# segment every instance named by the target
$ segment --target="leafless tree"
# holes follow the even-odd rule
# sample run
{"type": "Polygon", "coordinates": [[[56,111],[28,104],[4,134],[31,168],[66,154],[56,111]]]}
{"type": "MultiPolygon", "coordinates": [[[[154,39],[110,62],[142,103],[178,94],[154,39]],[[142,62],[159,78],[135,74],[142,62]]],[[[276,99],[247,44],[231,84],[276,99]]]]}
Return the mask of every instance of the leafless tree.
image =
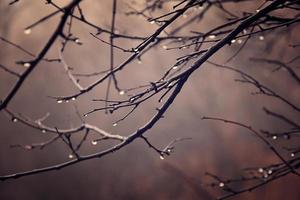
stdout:
{"type": "MultiPolygon", "coordinates": [[[[257,130],[247,123],[217,116],[203,116],[203,120],[216,121],[243,128],[251,134],[277,157],[278,161],[266,166],[256,166],[245,169],[242,177],[225,177],[207,172],[207,176],[214,180],[204,186],[222,189],[224,195],[219,198],[224,199],[254,190],[268,184],[289,174],[299,176],[300,159],[299,155],[300,149],[298,137],[300,132],[299,111],[299,90],[300,78],[298,74],[299,66],[299,42],[300,0],[273,0],[269,1],[233,0],[148,0],[143,2],[111,0],[110,16],[104,16],[110,19],[108,29],[88,19],[89,11],[82,6],[86,1],[73,0],[64,5],[52,0],[45,0],[46,6],[52,8],[52,12],[37,20],[31,22],[24,30],[24,35],[30,35],[40,26],[50,20],[56,20],[56,26],[45,40],[43,48],[37,53],[7,38],[7,34],[0,35],[1,45],[9,46],[30,58],[26,60],[14,60],[16,64],[22,66],[23,70],[17,70],[0,62],[1,71],[15,78],[14,84],[10,86],[6,95],[1,97],[0,110],[14,122],[23,124],[51,136],[48,140],[39,143],[19,144],[9,144],[13,147],[18,147],[26,150],[41,149],[61,141],[68,147],[70,153],[67,161],[54,165],[6,175],[1,175],[0,180],[3,181],[60,169],[82,162],[112,154],[127,146],[139,138],[163,159],[172,154],[178,142],[193,139],[184,135],[171,141],[162,148],[157,147],[147,138],[147,131],[155,126],[164,116],[169,109],[177,109],[172,104],[183,90],[190,77],[204,65],[219,68],[228,73],[234,73],[236,82],[249,86],[255,96],[262,95],[269,99],[274,99],[280,107],[288,107],[288,112],[282,112],[270,105],[261,105],[267,119],[268,115],[283,124],[281,130],[265,129],[257,130]],[[50,114],[46,113],[43,117],[35,119],[18,112],[11,104],[21,90],[24,83],[30,78],[34,71],[46,63],[53,63],[63,67],[66,77],[78,91],[62,95],[49,95],[49,101],[55,101],[59,104],[73,104],[76,108],[74,114],[82,121],[78,126],[67,129],[49,125],[45,122],[50,114]],[[90,32],[89,39],[102,45],[106,45],[109,52],[109,67],[87,73],[78,73],[65,56],[76,48],[80,48],[85,45],[76,31],[76,26],[83,26],[90,32]],[[119,79],[124,71],[131,67],[136,61],[140,64],[152,54],[148,52],[160,48],[167,53],[178,55],[177,59],[160,74],[160,78],[147,83],[126,88],[119,79]],[[103,113],[110,116],[120,112],[124,114],[111,125],[118,126],[149,102],[153,103],[155,112],[148,122],[127,135],[111,133],[98,126],[88,123],[87,119],[97,113],[103,113]],[[117,19],[122,13],[124,17],[139,17],[153,27],[153,31],[144,36],[137,35],[129,29],[122,29],[118,27],[117,19]],[[255,41],[264,41],[267,45],[266,53],[270,57],[247,57],[247,62],[258,67],[247,69],[231,66],[247,48],[259,48],[255,41]],[[102,85],[106,87],[104,94],[97,94],[91,101],[103,104],[83,113],[78,110],[76,102],[102,85]],[[194,30],[204,20],[210,17],[217,9],[220,14],[221,24],[199,31],[194,30]],[[81,150],[84,145],[102,145],[105,141],[112,141],[108,147],[91,154],[83,154],[81,150]],[[229,45],[231,54],[223,63],[217,62],[213,57],[229,45]],[[286,93],[281,94],[281,88],[286,84],[292,84],[294,88],[298,88],[296,94],[290,95],[286,93]],[[273,75],[279,74],[273,83],[274,79],[265,79],[252,70],[267,71],[273,75]],[[277,48],[281,48],[289,56],[289,60],[284,60],[276,55],[277,48]],[[251,12],[245,12],[242,8],[250,4],[257,8],[251,12]],[[115,61],[120,52],[127,55],[120,64],[115,61]],[[288,42],[279,46],[276,42],[282,37],[289,38],[288,42]],[[99,136],[88,143],[88,136],[95,133],[99,136]],[[93,83],[83,84],[91,79],[93,83]],[[130,46],[121,42],[129,42],[130,46]],[[118,9],[121,4],[123,9],[118,9]]],[[[4,11],[8,11],[25,3],[21,0],[6,2],[4,11]]]]}

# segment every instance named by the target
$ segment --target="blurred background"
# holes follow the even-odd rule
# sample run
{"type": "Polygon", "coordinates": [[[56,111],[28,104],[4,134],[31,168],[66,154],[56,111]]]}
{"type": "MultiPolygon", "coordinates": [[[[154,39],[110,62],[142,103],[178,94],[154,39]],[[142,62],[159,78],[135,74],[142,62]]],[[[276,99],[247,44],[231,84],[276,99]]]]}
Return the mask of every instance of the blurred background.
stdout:
{"type": "MultiPolygon", "coordinates": [[[[6,200],[23,199],[157,199],[212,199],[225,193],[219,188],[204,187],[213,180],[206,176],[204,172],[210,172],[225,178],[240,177],[246,167],[259,167],[278,162],[277,157],[260,141],[251,135],[247,130],[219,122],[201,120],[202,116],[219,117],[239,121],[251,126],[257,130],[264,129],[272,131],[280,130],[287,125],[268,116],[262,110],[263,106],[282,112],[296,121],[299,120],[290,108],[275,99],[259,95],[250,95],[256,88],[233,81],[239,76],[232,72],[206,64],[195,72],[165,116],[157,125],[145,134],[155,147],[164,147],[172,140],[179,137],[191,137],[192,140],[183,141],[175,146],[174,152],[163,160],[143,141],[139,139],[117,152],[102,158],[87,161],[59,170],[7,181],[0,183],[0,199],[6,200]]],[[[11,110],[36,120],[49,112],[49,116],[44,123],[52,127],[69,128],[78,126],[81,122],[76,112],[76,106],[81,114],[104,105],[100,102],[93,102],[92,99],[105,97],[107,82],[73,102],[60,104],[48,96],[71,95],[77,91],[68,78],[63,67],[60,63],[41,62],[24,84],[9,106],[11,110]]],[[[35,149],[30,151],[9,146],[16,144],[25,145],[45,141],[51,136],[17,122],[13,122],[5,112],[0,112],[0,175],[4,175],[57,164],[68,160],[70,152],[63,142],[57,142],[41,150],[35,149]]],[[[288,60],[297,54],[296,50],[286,45],[299,41],[299,32],[296,28],[289,32],[281,30],[263,35],[265,40],[260,40],[259,35],[253,36],[241,53],[228,64],[250,73],[296,104],[300,99],[299,86],[283,71],[273,73],[268,65],[254,63],[249,61],[249,57],[261,57],[288,60]]],[[[0,35],[36,54],[42,49],[58,23],[60,14],[32,29],[30,34],[24,34],[24,28],[56,9],[40,0],[24,1],[8,6],[9,0],[1,0],[0,5],[0,35]]],[[[84,45],[68,44],[64,54],[67,63],[78,73],[90,73],[109,69],[109,46],[90,36],[97,31],[77,21],[73,26],[73,31],[84,45]]],[[[134,61],[126,68],[116,75],[121,88],[128,88],[146,84],[154,80],[158,80],[169,67],[176,62],[177,58],[190,50],[164,50],[163,45],[173,45],[163,42],[142,56],[141,62],[134,61]]],[[[112,124],[126,113],[126,109],[110,114],[97,112],[86,117],[85,121],[112,133],[123,135],[128,135],[149,120],[159,105],[155,97],[138,108],[130,117],[114,126],[112,124]]],[[[276,200],[283,199],[296,200],[300,199],[300,180],[295,176],[289,175],[249,193],[244,194],[231,199],[247,199],[276,200]]],[[[116,18],[116,28],[119,33],[133,35],[148,36],[159,27],[155,24],[150,24],[144,17],[125,15],[130,9],[128,4],[140,10],[145,5],[143,1],[119,1],[116,18]]],[[[110,29],[112,0],[98,1],[86,0],[81,3],[86,19],[106,29],[110,29]]],[[[24,72],[24,66],[16,64],[16,61],[33,59],[12,46],[0,40],[0,63],[15,71],[24,72]]],[[[213,7],[200,23],[193,23],[177,35],[195,31],[204,32],[224,22],[224,14],[213,7]]],[[[3,99],[17,79],[0,70],[0,98],[3,99]]],[[[237,51],[239,43],[221,49],[211,60],[218,63],[223,63],[237,51]]],[[[91,144],[94,136],[90,135],[82,149],[83,154],[93,153],[109,147],[113,143],[107,142],[96,145],[91,144]]],[[[226,5],[236,13],[253,12],[262,1],[252,1],[241,5],[230,4],[226,5]]],[[[136,46],[140,41],[116,39],[116,44],[128,49],[136,46]]],[[[57,58],[61,40],[57,40],[54,46],[47,54],[46,58],[57,58]]],[[[130,54],[116,50],[115,65],[122,63],[130,54]]],[[[166,30],[170,32],[196,13],[189,13],[166,30]]],[[[87,85],[98,79],[102,76],[81,79],[81,85],[87,85]]],[[[157,16],[171,9],[173,1],[169,5],[158,11],[157,16]]],[[[121,98],[117,91],[112,90],[111,99],[121,98]]],[[[277,140],[271,142],[280,148],[285,141],[277,140]]],[[[66,5],[69,1],[54,1],[60,6],[66,5]]],[[[102,38],[108,41],[109,35],[101,34],[102,38]]],[[[82,136],[82,131],[76,138],[82,136]]]]}

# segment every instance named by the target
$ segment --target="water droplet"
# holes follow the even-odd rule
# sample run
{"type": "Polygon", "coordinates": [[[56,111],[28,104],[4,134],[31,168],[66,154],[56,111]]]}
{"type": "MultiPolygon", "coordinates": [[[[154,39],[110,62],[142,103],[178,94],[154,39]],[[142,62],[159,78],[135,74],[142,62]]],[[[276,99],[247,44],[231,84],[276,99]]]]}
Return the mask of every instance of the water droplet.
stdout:
{"type": "Polygon", "coordinates": [[[264,40],[264,36],[260,35],[262,36],[259,36],[259,40],[262,40],[260,41],[264,40]]]}
{"type": "Polygon", "coordinates": [[[71,100],[75,101],[76,99],[76,97],[72,97],[71,100]]]}
{"type": "Polygon", "coordinates": [[[236,42],[236,40],[234,39],[232,40],[231,41],[232,44],[236,42]]]}
{"type": "Polygon", "coordinates": [[[130,104],[131,103],[134,102],[135,98],[133,97],[129,99],[130,104]]]}
{"type": "Polygon", "coordinates": [[[237,42],[239,44],[241,44],[243,42],[242,39],[238,39],[237,42]]]}
{"type": "Polygon", "coordinates": [[[67,103],[69,103],[69,100],[64,101],[67,103]]]}
{"type": "Polygon", "coordinates": [[[24,32],[24,34],[28,35],[31,34],[31,29],[25,29],[24,32]]]}
{"type": "Polygon", "coordinates": [[[291,153],[290,156],[293,157],[296,155],[293,153],[291,153]]]}
{"type": "Polygon", "coordinates": [[[275,135],[271,138],[274,140],[278,139],[277,138],[277,136],[275,135]]]}
{"type": "Polygon", "coordinates": [[[113,126],[116,127],[117,125],[117,123],[113,123],[113,126]]]}
{"type": "Polygon", "coordinates": [[[26,62],[22,65],[27,68],[31,66],[32,65],[28,62],[26,62]]]}
{"type": "Polygon", "coordinates": [[[32,146],[30,145],[26,145],[23,147],[27,150],[31,150],[32,148],[32,146]]]}
{"type": "Polygon", "coordinates": [[[247,34],[247,30],[245,28],[243,31],[243,34],[247,34]]]}
{"type": "Polygon", "coordinates": [[[258,171],[259,173],[263,173],[264,171],[264,169],[263,168],[259,168],[258,171]]]}
{"type": "Polygon", "coordinates": [[[179,38],[176,40],[181,41],[182,41],[182,38],[179,38]]]}
{"type": "Polygon", "coordinates": [[[183,18],[187,18],[188,17],[187,14],[183,14],[182,16],[183,18]]]}
{"type": "Polygon", "coordinates": [[[226,185],[222,182],[220,182],[219,184],[219,188],[220,186],[221,188],[225,186],[226,185]]]}
{"type": "Polygon", "coordinates": [[[175,70],[178,69],[178,66],[173,66],[172,70],[173,69],[175,70]]]}
{"type": "Polygon", "coordinates": [[[63,100],[59,99],[60,100],[57,100],[58,105],[59,104],[63,103],[63,100]]]}
{"type": "Polygon", "coordinates": [[[89,115],[87,114],[82,115],[85,117],[86,117],[89,115]]]}
{"type": "Polygon", "coordinates": [[[162,48],[166,50],[168,48],[167,45],[163,45],[162,48]]]}
{"type": "Polygon", "coordinates": [[[120,92],[119,90],[119,95],[124,95],[126,93],[124,92],[126,91],[122,90],[120,92]]]}
{"type": "Polygon", "coordinates": [[[217,37],[214,35],[209,35],[208,38],[211,39],[215,39],[217,37]]]}
{"type": "Polygon", "coordinates": [[[272,170],[268,170],[268,174],[270,175],[274,172],[272,170]]]}
{"type": "Polygon", "coordinates": [[[12,122],[16,123],[17,121],[18,123],[18,119],[14,117],[12,118],[12,122]]]}
{"type": "Polygon", "coordinates": [[[259,10],[258,8],[256,11],[257,13],[261,11],[259,10]]]}
{"type": "Polygon", "coordinates": [[[164,156],[162,155],[160,155],[160,159],[163,160],[164,160],[164,156]]]}
{"type": "Polygon", "coordinates": [[[69,154],[69,156],[67,156],[71,159],[75,157],[74,156],[73,154],[69,154]]]}
{"type": "Polygon", "coordinates": [[[75,38],[75,43],[79,44],[80,42],[81,41],[77,38],[76,40],[75,38]]]}
{"type": "Polygon", "coordinates": [[[138,60],[138,64],[142,64],[142,61],[140,60],[138,60]]]}
{"type": "Polygon", "coordinates": [[[156,22],[152,20],[153,21],[148,22],[151,24],[154,24],[156,22]]]}
{"type": "Polygon", "coordinates": [[[92,145],[97,145],[98,142],[96,140],[92,140],[91,144],[92,142],[92,145]]]}
{"type": "Polygon", "coordinates": [[[42,133],[46,133],[46,130],[44,129],[42,129],[42,133]]]}

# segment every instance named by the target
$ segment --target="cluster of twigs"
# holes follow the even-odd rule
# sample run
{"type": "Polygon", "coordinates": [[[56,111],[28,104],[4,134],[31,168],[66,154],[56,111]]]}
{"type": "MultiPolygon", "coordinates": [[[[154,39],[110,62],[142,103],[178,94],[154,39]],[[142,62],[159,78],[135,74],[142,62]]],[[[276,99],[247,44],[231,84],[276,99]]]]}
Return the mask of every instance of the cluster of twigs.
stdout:
{"type": "MultiPolygon", "coordinates": [[[[53,0],[46,0],[47,5],[55,8],[56,10],[25,28],[24,33],[29,35],[35,27],[57,15],[61,15],[55,29],[43,48],[38,54],[34,54],[21,46],[0,36],[1,41],[15,48],[32,57],[30,61],[15,61],[26,68],[23,73],[17,73],[0,63],[0,68],[18,79],[7,95],[1,100],[0,111],[7,113],[14,122],[18,122],[39,130],[53,135],[51,139],[41,143],[25,145],[13,145],[29,150],[37,148],[41,149],[59,140],[63,141],[69,148],[72,153],[69,156],[71,160],[52,166],[14,174],[0,176],[0,181],[60,169],[90,159],[99,158],[119,150],[139,138],[145,141],[148,146],[158,153],[161,159],[171,154],[176,143],[189,138],[177,138],[162,149],[157,148],[146,138],[145,133],[155,125],[164,115],[179,94],[191,75],[205,63],[237,73],[241,77],[235,81],[253,86],[258,90],[253,94],[261,94],[275,98],[292,108],[299,115],[300,107],[266,85],[260,83],[257,78],[236,68],[208,61],[211,57],[224,47],[236,43],[240,46],[228,62],[236,57],[246,46],[249,41],[254,37],[264,40],[264,34],[270,34],[274,31],[284,29],[288,32],[295,28],[300,20],[300,2],[296,0],[288,1],[283,0],[265,1],[253,12],[237,13],[225,7],[227,3],[241,4],[245,1],[225,0],[188,0],[174,1],[172,11],[163,9],[170,1],[158,0],[147,0],[143,9],[138,9],[133,5],[128,5],[129,11],[124,14],[128,16],[133,15],[144,17],[150,24],[155,24],[157,28],[154,32],[145,37],[120,33],[116,28],[117,9],[120,2],[116,0],[112,0],[112,7],[110,29],[106,29],[95,24],[85,17],[85,11],[80,6],[82,0],[74,0],[64,7],[60,7],[53,0]],[[50,97],[59,103],[65,103],[76,100],[107,81],[107,87],[104,99],[93,99],[93,101],[100,101],[105,103],[103,107],[96,108],[84,114],[84,116],[101,111],[112,114],[125,108],[130,108],[128,113],[112,125],[115,126],[129,116],[145,102],[154,97],[159,96],[158,101],[161,105],[151,119],[143,126],[126,136],[109,133],[96,126],[87,123],[81,118],[82,124],[75,128],[62,130],[55,127],[50,127],[43,123],[48,115],[36,120],[13,112],[9,105],[24,83],[36,68],[44,62],[56,62],[63,66],[70,81],[79,91],[71,95],[50,97]],[[94,29],[91,38],[109,46],[110,56],[110,64],[109,68],[99,72],[92,72],[88,74],[76,74],[64,58],[64,52],[69,43],[84,45],[72,30],[72,26],[74,22],[86,25],[94,29]],[[158,80],[154,80],[148,84],[126,89],[119,84],[117,76],[135,60],[141,62],[150,50],[162,43],[167,44],[162,46],[164,50],[188,50],[185,54],[175,60],[173,65],[168,68],[158,80]],[[204,32],[191,31],[188,35],[181,35],[180,31],[184,30],[192,24],[199,23],[213,8],[219,9],[227,17],[224,23],[204,32]],[[95,145],[100,145],[102,140],[115,140],[120,142],[105,150],[88,155],[82,155],[78,152],[90,132],[98,133],[99,138],[91,142],[95,145]],[[52,59],[44,57],[58,39],[62,41],[57,58],[52,59]],[[122,40],[136,40],[139,44],[128,49],[115,44],[115,39],[122,40]],[[130,55],[119,65],[115,64],[115,51],[123,51],[130,55]],[[188,20],[170,31],[165,30],[172,24],[182,18],[186,19],[188,15],[192,15],[188,20]],[[90,77],[97,77],[96,81],[86,86],[80,85],[80,79],[86,79],[90,77]],[[110,90],[115,90],[126,99],[121,100],[111,99],[110,90]],[[74,133],[82,134],[82,138],[78,144],[71,140],[74,133]],[[283,18],[275,13],[279,10],[290,14],[283,18]],[[157,16],[157,11],[165,11],[163,15],[157,16]],[[109,36],[109,41],[103,39],[104,34],[109,36]],[[161,36],[163,32],[167,36],[161,36]]],[[[222,198],[227,198],[259,187],[288,174],[292,173],[299,176],[298,169],[300,165],[299,155],[300,147],[287,147],[286,151],[290,152],[290,158],[285,156],[269,141],[273,139],[289,139],[300,136],[300,123],[264,107],[265,113],[280,120],[289,125],[290,129],[276,133],[265,130],[255,131],[252,127],[239,122],[218,118],[204,117],[203,119],[220,121],[245,128],[258,138],[278,157],[279,163],[263,167],[245,169],[246,176],[239,179],[224,179],[212,174],[207,174],[217,180],[209,186],[218,186],[228,193],[222,198]],[[237,182],[248,182],[249,180],[256,183],[249,187],[236,190],[230,185],[237,182]]],[[[286,70],[292,79],[299,84],[300,78],[292,64],[297,62],[299,56],[285,62],[260,58],[251,58],[252,62],[266,63],[275,67],[273,71],[286,70]]],[[[13,1],[7,6],[18,6],[19,1],[13,1]]],[[[291,48],[298,48],[300,44],[293,44],[291,48]]]]}

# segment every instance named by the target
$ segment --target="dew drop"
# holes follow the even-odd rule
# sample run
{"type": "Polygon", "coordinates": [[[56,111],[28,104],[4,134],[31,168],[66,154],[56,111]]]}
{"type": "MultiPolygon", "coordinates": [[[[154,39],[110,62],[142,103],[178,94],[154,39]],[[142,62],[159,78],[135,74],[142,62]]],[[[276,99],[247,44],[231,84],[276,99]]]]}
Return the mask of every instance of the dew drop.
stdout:
{"type": "Polygon", "coordinates": [[[174,70],[178,69],[178,66],[173,66],[172,69],[174,69],[174,70]]]}
{"type": "Polygon", "coordinates": [[[237,42],[239,44],[241,44],[243,41],[240,39],[238,39],[237,42]]]}
{"type": "Polygon", "coordinates": [[[277,138],[277,136],[275,135],[271,138],[274,140],[278,139],[277,138]]]}
{"type": "Polygon", "coordinates": [[[24,32],[24,34],[28,35],[31,34],[31,29],[25,29],[24,32]]]}
{"type": "Polygon", "coordinates": [[[59,104],[63,103],[63,100],[59,99],[60,100],[57,100],[58,105],[59,104]]]}
{"type": "Polygon", "coordinates": [[[76,40],[75,38],[75,43],[79,44],[80,42],[81,41],[77,38],[76,40]]]}
{"type": "Polygon", "coordinates": [[[92,140],[91,144],[92,142],[92,145],[97,145],[98,142],[96,140],[92,140]]]}
{"type": "Polygon", "coordinates": [[[291,153],[290,156],[293,157],[296,155],[293,153],[291,153]]]}
{"type": "Polygon", "coordinates": [[[46,130],[44,129],[42,129],[42,133],[46,133],[46,130]]]}
{"type": "Polygon", "coordinates": [[[153,24],[155,23],[155,21],[151,21],[148,23],[153,24]]]}
{"type": "Polygon", "coordinates": [[[28,62],[26,62],[22,65],[27,68],[31,66],[32,65],[28,62]]]}
{"type": "Polygon", "coordinates": [[[74,101],[76,100],[76,97],[72,97],[71,100],[74,101]]]}
{"type": "Polygon", "coordinates": [[[67,156],[71,159],[75,157],[74,156],[73,154],[69,154],[69,156],[67,156]]]}
{"type": "Polygon", "coordinates": [[[215,39],[217,37],[214,35],[209,35],[208,38],[211,39],[215,39]]]}
{"type": "Polygon", "coordinates": [[[14,117],[12,118],[12,122],[16,123],[17,121],[18,123],[18,119],[14,117]]]}
{"type": "Polygon", "coordinates": [[[162,48],[166,50],[168,47],[167,45],[163,45],[162,48]]]}
{"type": "Polygon", "coordinates": [[[270,175],[274,172],[272,170],[268,170],[268,174],[270,175]]]}
{"type": "Polygon", "coordinates": [[[262,36],[259,36],[259,40],[262,40],[260,41],[264,40],[264,36],[260,35],[262,36]]]}
{"type": "Polygon", "coordinates": [[[122,90],[120,92],[119,90],[119,95],[124,95],[126,93],[124,92],[126,91],[122,90]]]}
{"type": "Polygon", "coordinates": [[[161,154],[160,156],[160,159],[163,160],[164,160],[164,158],[161,154]]]}
{"type": "Polygon", "coordinates": [[[113,123],[113,126],[116,127],[117,125],[117,123],[113,123]]]}
{"type": "Polygon", "coordinates": [[[264,169],[263,168],[259,168],[258,171],[259,173],[263,173],[264,171],[264,169]]]}
{"type": "Polygon", "coordinates": [[[231,41],[232,44],[236,42],[236,40],[234,39],[232,40],[231,41]]]}
{"type": "Polygon", "coordinates": [[[226,185],[222,182],[220,182],[219,184],[219,188],[220,186],[221,188],[225,186],[226,185]]]}

